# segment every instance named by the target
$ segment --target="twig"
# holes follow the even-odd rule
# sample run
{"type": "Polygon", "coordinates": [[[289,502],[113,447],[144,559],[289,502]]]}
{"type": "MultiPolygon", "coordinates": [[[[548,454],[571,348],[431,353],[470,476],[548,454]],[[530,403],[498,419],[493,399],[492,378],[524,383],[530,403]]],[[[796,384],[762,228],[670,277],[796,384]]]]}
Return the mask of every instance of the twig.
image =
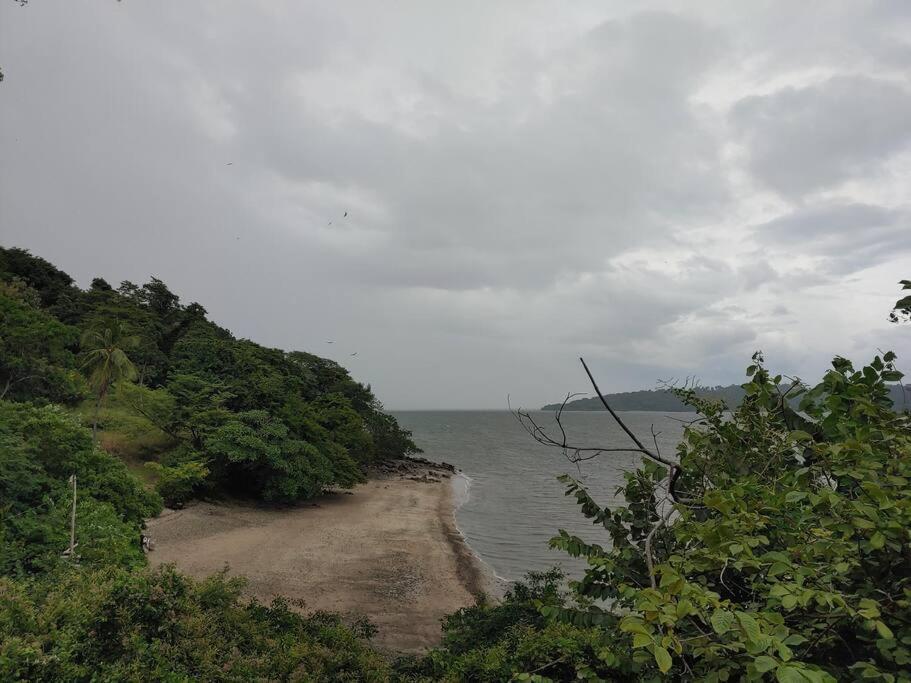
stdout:
{"type": "Polygon", "coordinates": [[[656,532],[666,524],[670,516],[673,512],[674,508],[670,507],[661,517],[646,537],[644,547],[644,553],[649,575],[651,587],[656,589],[656,583],[652,553],[652,541],[656,532]]]}

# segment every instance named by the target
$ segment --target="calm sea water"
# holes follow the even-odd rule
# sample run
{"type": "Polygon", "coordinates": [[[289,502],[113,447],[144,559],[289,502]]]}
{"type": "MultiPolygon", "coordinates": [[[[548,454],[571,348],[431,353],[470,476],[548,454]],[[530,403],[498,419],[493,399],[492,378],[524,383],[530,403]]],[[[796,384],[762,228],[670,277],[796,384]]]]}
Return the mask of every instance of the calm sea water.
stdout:
{"type": "MultiPolygon", "coordinates": [[[[508,411],[398,411],[393,413],[402,426],[413,431],[414,439],[429,460],[449,462],[460,468],[469,480],[467,498],[456,512],[457,523],[472,548],[504,581],[519,580],[528,570],[545,570],[559,563],[571,577],[580,576],[585,564],[547,546],[548,540],[562,528],[591,542],[608,543],[605,531],[583,518],[573,497],[566,497],[557,476],[566,473],[581,477],[599,504],[609,506],[622,501],[614,492],[623,482],[623,472],[636,468],[642,457],[635,453],[610,453],[580,464],[581,471],[565,459],[560,450],[536,443],[508,411]]],[[[618,447],[630,445],[629,439],[605,412],[577,412],[564,414],[564,426],[572,442],[593,446],[618,447]]],[[[680,419],[692,419],[692,413],[625,412],[620,415],[642,441],[651,444],[651,428],[654,424],[662,454],[672,455],[684,429],[680,419]]],[[[556,428],[551,412],[532,413],[539,425],[556,428]]]]}

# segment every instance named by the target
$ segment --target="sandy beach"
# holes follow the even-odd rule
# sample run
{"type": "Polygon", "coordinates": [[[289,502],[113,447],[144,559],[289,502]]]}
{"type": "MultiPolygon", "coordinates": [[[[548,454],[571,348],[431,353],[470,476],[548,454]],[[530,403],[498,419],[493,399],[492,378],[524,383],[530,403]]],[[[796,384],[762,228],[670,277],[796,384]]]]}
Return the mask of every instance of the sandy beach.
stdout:
{"type": "Polygon", "coordinates": [[[488,571],[466,545],[454,522],[452,480],[432,470],[417,473],[413,470],[365,483],[352,491],[329,494],[310,504],[288,508],[266,508],[240,504],[198,503],[181,510],[168,510],[147,524],[156,548],[148,554],[152,566],[170,562],[194,577],[205,577],[228,566],[230,574],[246,576],[249,594],[266,603],[278,596],[305,601],[304,611],[324,610],[366,616],[380,629],[373,642],[380,648],[411,653],[438,644],[442,616],[472,603],[477,592],[491,590],[488,571]]]}

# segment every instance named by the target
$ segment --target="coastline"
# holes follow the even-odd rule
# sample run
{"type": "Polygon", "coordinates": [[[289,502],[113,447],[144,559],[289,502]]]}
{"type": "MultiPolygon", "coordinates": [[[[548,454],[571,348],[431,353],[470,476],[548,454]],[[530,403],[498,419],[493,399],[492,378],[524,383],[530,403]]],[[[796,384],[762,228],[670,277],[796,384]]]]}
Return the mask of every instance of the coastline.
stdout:
{"type": "Polygon", "coordinates": [[[147,524],[156,548],[148,556],[151,566],[172,563],[188,574],[200,579],[227,567],[229,574],[247,577],[246,594],[266,603],[281,595],[303,611],[335,611],[353,619],[363,614],[379,628],[373,641],[379,648],[400,652],[419,652],[439,643],[441,617],[474,602],[477,593],[495,594],[497,579],[466,542],[455,521],[456,499],[452,483],[453,471],[430,463],[405,461],[350,491],[329,493],[312,502],[288,508],[273,508],[235,502],[219,504],[200,502],[181,510],[167,510],[147,524]]]}

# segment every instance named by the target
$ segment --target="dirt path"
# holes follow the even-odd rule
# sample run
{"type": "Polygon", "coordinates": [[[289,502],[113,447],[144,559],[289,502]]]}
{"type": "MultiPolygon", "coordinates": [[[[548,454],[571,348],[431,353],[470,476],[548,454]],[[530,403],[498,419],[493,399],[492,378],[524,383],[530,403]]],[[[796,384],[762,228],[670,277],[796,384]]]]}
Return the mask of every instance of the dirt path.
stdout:
{"type": "Polygon", "coordinates": [[[305,610],[323,610],[366,615],[380,629],[374,644],[391,650],[417,651],[439,643],[441,617],[473,602],[473,594],[488,587],[486,571],[464,543],[454,524],[451,481],[426,482],[403,478],[367,482],[352,493],[327,495],[313,505],[286,509],[267,509],[249,506],[200,503],[179,511],[169,510],[147,524],[156,549],[148,555],[152,565],[172,563],[195,577],[203,577],[228,566],[231,574],[244,575],[249,581],[248,592],[265,603],[278,595],[305,601],[305,610]]]}

